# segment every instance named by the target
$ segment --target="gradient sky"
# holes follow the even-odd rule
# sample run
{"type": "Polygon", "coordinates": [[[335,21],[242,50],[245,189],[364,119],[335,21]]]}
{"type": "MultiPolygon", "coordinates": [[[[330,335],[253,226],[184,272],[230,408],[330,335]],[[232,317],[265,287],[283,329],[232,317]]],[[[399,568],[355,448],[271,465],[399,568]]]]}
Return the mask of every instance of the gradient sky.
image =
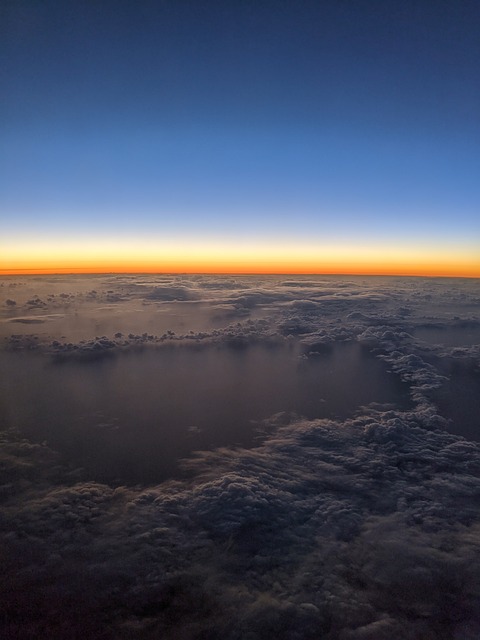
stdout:
{"type": "Polygon", "coordinates": [[[480,276],[480,3],[460,0],[218,1],[126,1],[106,2],[5,0],[0,7],[1,92],[0,111],[0,269],[224,271],[382,272],[480,276]]]}

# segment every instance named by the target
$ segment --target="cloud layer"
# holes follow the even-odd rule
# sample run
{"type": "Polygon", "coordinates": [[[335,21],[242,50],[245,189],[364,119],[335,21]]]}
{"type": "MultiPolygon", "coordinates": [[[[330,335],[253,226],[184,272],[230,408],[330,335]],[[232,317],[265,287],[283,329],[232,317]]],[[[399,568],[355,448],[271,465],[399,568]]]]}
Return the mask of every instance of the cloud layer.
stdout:
{"type": "Polygon", "coordinates": [[[248,348],[253,344],[296,345],[301,362],[321,358],[341,343],[355,344],[383,361],[411,395],[410,408],[369,404],[347,419],[307,419],[284,412],[258,423],[259,440],[252,448],[229,447],[197,452],[183,461],[180,476],[148,487],[100,483],[47,444],[30,442],[10,424],[5,424],[0,447],[2,514],[2,632],[5,637],[223,639],[428,640],[474,640],[480,636],[480,513],[480,444],[449,432],[449,414],[438,408],[461,370],[475,389],[480,373],[479,347],[474,341],[478,327],[479,282],[394,279],[276,278],[125,277],[2,281],[5,298],[17,304],[2,304],[4,344],[10,356],[51,360],[93,358],[93,366],[108,353],[120,358],[137,349],[161,350],[175,345],[177,349],[248,348]],[[138,308],[163,329],[139,332],[138,308]],[[37,333],[10,331],[23,326],[21,319],[44,321],[37,333]],[[111,332],[87,335],[93,318],[100,324],[107,316],[111,332]],[[183,314],[184,328],[164,328],[175,314],[183,314]],[[75,339],[75,316],[86,337],[75,339]],[[438,342],[438,331],[450,338],[438,342]],[[201,315],[204,328],[194,328],[201,315]]]}
{"type": "Polygon", "coordinates": [[[367,414],[341,423],[330,421],[273,421],[271,435],[263,445],[250,450],[220,450],[202,453],[184,463],[191,479],[140,489],[114,488],[90,482],[76,482],[75,472],[55,466],[55,454],[43,446],[5,441],[2,456],[12,481],[4,490],[4,541],[7,560],[3,594],[7,614],[4,633],[46,628],[52,638],[75,632],[87,619],[89,637],[127,637],[133,628],[138,637],[168,637],[284,638],[438,638],[449,632],[453,638],[474,638],[479,628],[479,548],[480,446],[442,431],[430,431],[431,417],[420,412],[371,411],[367,414]]]}

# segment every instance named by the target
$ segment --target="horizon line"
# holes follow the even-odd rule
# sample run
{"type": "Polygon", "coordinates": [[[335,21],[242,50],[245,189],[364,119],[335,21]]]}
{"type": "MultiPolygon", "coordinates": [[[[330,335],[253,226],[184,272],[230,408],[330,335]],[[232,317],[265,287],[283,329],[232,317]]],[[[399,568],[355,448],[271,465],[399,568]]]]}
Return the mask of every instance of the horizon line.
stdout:
{"type": "Polygon", "coordinates": [[[286,271],[257,271],[253,270],[233,271],[171,270],[134,270],[120,269],[116,270],[100,269],[86,269],[82,267],[59,267],[57,268],[24,268],[0,269],[0,276],[45,275],[162,275],[199,275],[222,276],[341,276],[364,277],[395,277],[428,278],[473,279],[480,279],[480,274],[474,275],[443,273],[424,273],[394,272],[388,271],[380,272],[326,271],[302,271],[298,270],[286,271]]]}

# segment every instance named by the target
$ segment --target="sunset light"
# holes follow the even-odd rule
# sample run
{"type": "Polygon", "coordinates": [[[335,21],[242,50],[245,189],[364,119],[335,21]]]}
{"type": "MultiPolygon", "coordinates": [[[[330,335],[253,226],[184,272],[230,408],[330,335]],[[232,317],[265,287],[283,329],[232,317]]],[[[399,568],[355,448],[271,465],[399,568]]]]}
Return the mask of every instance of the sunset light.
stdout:
{"type": "Polygon", "coordinates": [[[133,243],[124,241],[64,242],[53,245],[37,243],[20,243],[14,247],[1,246],[0,274],[45,273],[163,273],[253,273],[342,274],[480,277],[480,251],[476,246],[456,247],[389,246],[346,244],[285,243],[280,245],[262,244],[257,241],[240,243],[230,242],[216,243],[191,240],[149,241],[133,243]]]}

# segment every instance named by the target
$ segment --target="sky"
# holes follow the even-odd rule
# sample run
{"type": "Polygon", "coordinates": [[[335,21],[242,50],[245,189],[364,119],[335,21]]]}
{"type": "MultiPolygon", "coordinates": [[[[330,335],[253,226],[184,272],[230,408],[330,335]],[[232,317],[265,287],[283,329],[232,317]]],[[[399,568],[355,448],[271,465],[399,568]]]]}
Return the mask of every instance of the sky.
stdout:
{"type": "Polygon", "coordinates": [[[1,273],[108,271],[363,273],[480,276],[480,38],[480,5],[468,0],[274,1],[143,1],[91,2],[5,0],[0,9],[0,269],[1,273]]]}

